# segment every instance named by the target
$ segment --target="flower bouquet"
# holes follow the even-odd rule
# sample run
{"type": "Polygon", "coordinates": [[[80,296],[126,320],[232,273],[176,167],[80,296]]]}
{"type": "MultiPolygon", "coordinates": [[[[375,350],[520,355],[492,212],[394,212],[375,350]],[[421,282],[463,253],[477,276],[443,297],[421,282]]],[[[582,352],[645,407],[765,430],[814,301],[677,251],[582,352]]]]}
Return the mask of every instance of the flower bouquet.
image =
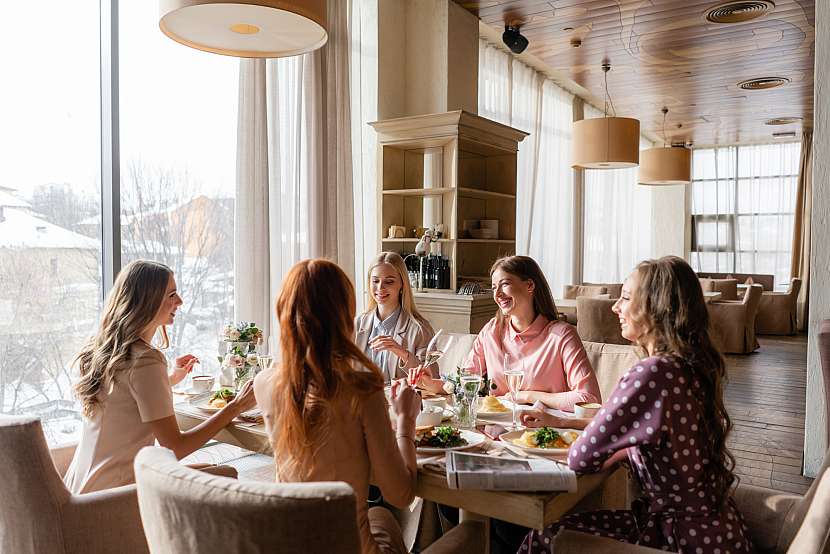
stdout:
{"type": "Polygon", "coordinates": [[[218,357],[221,367],[223,378],[227,385],[233,385],[237,391],[249,380],[253,378],[259,365],[258,356],[255,351],[256,347],[262,340],[262,331],[252,322],[240,322],[235,324],[229,323],[224,327],[221,333],[221,340],[226,343],[225,354],[218,357]]]}

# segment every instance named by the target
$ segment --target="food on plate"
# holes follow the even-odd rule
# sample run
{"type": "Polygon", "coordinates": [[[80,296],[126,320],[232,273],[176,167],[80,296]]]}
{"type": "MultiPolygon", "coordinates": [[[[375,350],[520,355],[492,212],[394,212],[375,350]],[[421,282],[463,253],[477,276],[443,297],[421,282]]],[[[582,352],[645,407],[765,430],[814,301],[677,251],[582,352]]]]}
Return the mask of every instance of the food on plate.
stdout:
{"type": "Polygon", "coordinates": [[[480,412],[509,412],[510,410],[500,402],[496,396],[486,396],[481,399],[479,408],[480,412]]]}
{"type": "Polygon", "coordinates": [[[213,393],[208,403],[210,407],[219,409],[223,408],[235,397],[235,393],[230,389],[226,388],[222,388],[213,393]]]}
{"type": "Polygon", "coordinates": [[[416,447],[441,448],[451,448],[467,445],[467,440],[462,437],[459,430],[450,426],[440,426],[438,427],[428,427],[416,429],[416,447]]]}
{"type": "Polygon", "coordinates": [[[548,427],[544,427],[525,431],[521,437],[513,440],[514,444],[529,448],[558,449],[567,449],[574,440],[578,437],[578,433],[571,431],[561,431],[548,427]]]}

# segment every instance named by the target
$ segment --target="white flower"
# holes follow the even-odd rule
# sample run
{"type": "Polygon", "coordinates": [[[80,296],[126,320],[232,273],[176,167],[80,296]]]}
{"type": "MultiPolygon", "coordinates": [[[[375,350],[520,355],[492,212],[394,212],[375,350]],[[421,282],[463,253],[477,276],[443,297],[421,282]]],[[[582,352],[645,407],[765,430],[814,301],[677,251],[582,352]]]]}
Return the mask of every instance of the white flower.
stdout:
{"type": "Polygon", "coordinates": [[[226,334],[227,338],[231,341],[235,341],[239,340],[240,336],[240,332],[238,330],[234,329],[230,329],[226,334]]]}
{"type": "Polygon", "coordinates": [[[257,354],[253,353],[249,353],[251,354],[248,354],[246,360],[248,365],[249,365],[253,366],[258,365],[258,358],[257,354]]]}
{"type": "Polygon", "coordinates": [[[230,354],[226,359],[226,363],[228,367],[235,368],[239,368],[244,366],[245,359],[241,356],[237,354],[230,354]]]}
{"type": "Polygon", "coordinates": [[[446,381],[443,386],[443,390],[448,394],[453,394],[455,387],[454,383],[450,381],[446,381]]]}

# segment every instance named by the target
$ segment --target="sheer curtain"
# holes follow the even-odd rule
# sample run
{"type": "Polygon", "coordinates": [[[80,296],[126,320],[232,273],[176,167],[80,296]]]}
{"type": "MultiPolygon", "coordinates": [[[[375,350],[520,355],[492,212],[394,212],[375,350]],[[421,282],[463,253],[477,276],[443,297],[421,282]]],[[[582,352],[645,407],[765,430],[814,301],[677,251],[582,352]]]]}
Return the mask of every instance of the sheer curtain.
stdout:
{"type": "Polygon", "coordinates": [[[573,97],[544,76],[501,50],[481,39],[479,46],[479,115],[531,133],[519,146],[517,184],[517,253],[531,256],[541,265],[555,296],[570,280],[573,251],[573,173],[570,167],[573,111],[573,97]]]}
{"type": "MultiPolygon", "coordinates": [[[[638,184],[638,167],[628,169],[606,170],[585,170],[585,177],[583,259],[583,278],[585,282],[622,282],[639,262],[651,256],[653,251],[652,236],[652,197],[650,188],[638,184]]],[[[604,117],[602,112],[585,104],[585,118],[604,117]]],[[[640,149],[649,148],[651,143],[641,138],[640,149]]]]}
{"type": "Polygon", "coordinates": [[[322,49],[301,56],[268,60],[241,60],[237,168],[237,203],[235,213],[235,318],[260,323],[268,334],[276,334],[273,305],[284,275],[296,262],[309,257],[326,257],[335,261],[352,277],[355,272],[355,235],[351,161],[350,32],[353,3],[345,1],[328,2],[329,40],[322,49]]]}

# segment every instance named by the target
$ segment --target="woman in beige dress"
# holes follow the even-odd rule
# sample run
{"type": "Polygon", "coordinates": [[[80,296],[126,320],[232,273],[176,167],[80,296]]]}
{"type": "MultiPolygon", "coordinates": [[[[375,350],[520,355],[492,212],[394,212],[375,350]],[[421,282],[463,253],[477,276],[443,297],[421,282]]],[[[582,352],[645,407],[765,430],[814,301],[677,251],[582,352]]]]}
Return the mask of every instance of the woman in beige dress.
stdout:
{"type": "Polygon", "coordinates": [[[417,311],[404,262],[399,254],[392,252],[383,252],[370,264],[367,274],[367,289],[369,293],[366,311],[355,318],[355,344],[380,368],[386,385],[396,379],[405,377],[408,370],[418,366],[434,333],[432,327],[417,311]]]}
{"type": "Polygon", "coordinates": [[[182,304],[172,270],[157,262],[140,260],[129,263],[119,274],[108,298],[99,329],[77,356],[81,376],[74,388],[81,405],[84,418],[81,439],[64,480],[70,491],[79,494],[134,483],[133,459],[142,447],[157,443],[174,451],[178,458],[186,456],[202,446],[241,412],[254,407],[252,388],[247,386],[226,407],[198,426],[186,432],[180,431],[174,414],[171,386],[184,378],[198,360],[192,354],[177,358],[174,370],[168,374],[168,363],[163,353],[150,344],[157,332],[161,335],[163,348],[168,346],[166,326],[172,324],[178,307],[182,304]]]}
{"type": "Polygon", "coordinates": [[[383,379],[380,370],[353,342],[354,292],[349,279],[336,264],[324,260],[306,260],[294,266],[286,277],[276,304],[276,313],[279,321],[281,362],[257,375],[254,385],[257,402],[263,412],[276,464],[276,479],[285,482],[344,481],[352,486],[356,496],[357,518],[363,553],[406,552],[399,526],[387,508],[367,506],[367,495],[370,479],[381,488],[385,501],[402,508],[413,500],[417,474],[414,438],[416,417],[420,409],[420,401],[415,390],[395,380],[391,390],[391,403],[396,415],[396,432],[392,427],[384,393],[383,379]]]}

